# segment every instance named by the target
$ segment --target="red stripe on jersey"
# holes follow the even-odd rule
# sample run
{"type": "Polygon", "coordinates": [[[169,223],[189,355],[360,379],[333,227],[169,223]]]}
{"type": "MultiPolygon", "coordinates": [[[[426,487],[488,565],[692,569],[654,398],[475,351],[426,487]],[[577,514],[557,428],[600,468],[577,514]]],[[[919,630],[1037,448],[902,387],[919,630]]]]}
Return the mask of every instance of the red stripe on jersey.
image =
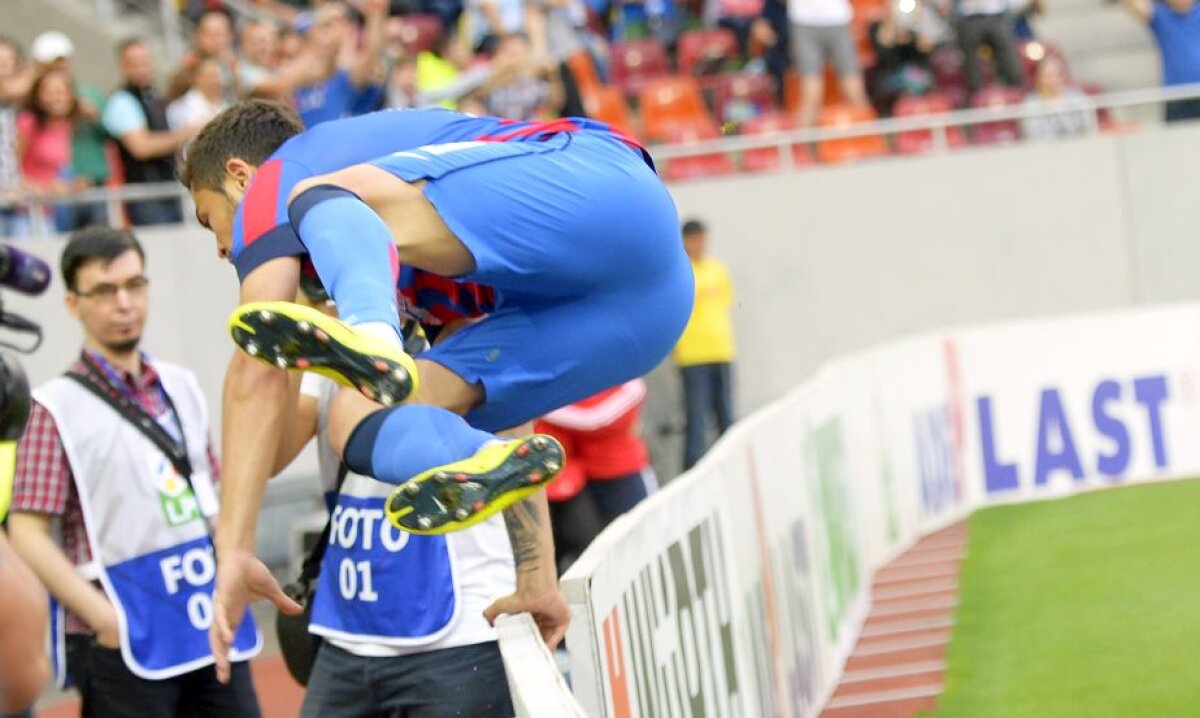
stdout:
{"type": "Polygon", "coordinates": [[[506,133],[493,135],[486,135],[479,138],[480,141],[487,141],[502,142],[532,137],[543,134],[552,135],[562,132],[574,132],[579,131],[579,127],[568,119],[561,119],[548,122],[532,122],[525,126],[506,133]]]}
{"type": "Polygon", "coordinates": [[[281,160],[270,160],[259,167],[255,176],[242,202],[243,214],[243,251],[264,234],[274,228],[277,224],[278,195],[280,187],[282,164],[281,160]]]}

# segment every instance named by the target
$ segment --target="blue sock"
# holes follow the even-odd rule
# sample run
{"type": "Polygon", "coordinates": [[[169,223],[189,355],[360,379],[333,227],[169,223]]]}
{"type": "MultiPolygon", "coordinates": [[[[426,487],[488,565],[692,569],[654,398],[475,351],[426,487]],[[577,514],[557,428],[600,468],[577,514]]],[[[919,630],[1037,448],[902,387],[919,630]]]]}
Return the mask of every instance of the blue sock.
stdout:
{"type": "Polygon", "coordinates": [[[319,185],[302,192],[289,204],[289,216],[291,223],[311,257],[315,268],[330,297],[336,302],[341,320],[352,325],[368,322],[385,322],[400,332],[395,284],[398,268],[395,242],[386,224],[353,192],[331,185],[319,185]]]}
{"type": "Polygon", "coordinates": [[[368,416],[356,426],[348,440],[343,453],[346,466],[356,473],[373,477],[383,482],[397,484],[402,483],[430,469],[470,457],[485,443],[497,439],[494,435],[473,428],[460,416],[442,408],[412,404],[378,411],[368,416]]]}

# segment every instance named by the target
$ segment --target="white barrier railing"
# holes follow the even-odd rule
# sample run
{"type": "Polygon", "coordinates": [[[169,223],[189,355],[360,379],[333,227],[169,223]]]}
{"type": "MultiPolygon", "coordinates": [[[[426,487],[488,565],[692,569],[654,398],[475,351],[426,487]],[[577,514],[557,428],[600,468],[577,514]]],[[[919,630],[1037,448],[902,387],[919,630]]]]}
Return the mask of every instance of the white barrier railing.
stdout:
{"type": "Polygon", "coordinates": [[[539,630],[529,613],[516,615],[503,615],[496,618],[495,627],[509,685],[516,718],[588,718],[569,690],[552,655],[543,641],[539,630]]]}
{"type": "MultiPolygon", "coordinates": [[[[885,119],[843,126],[805,128],[760,135],[741,135],[709,140],[654,146],[652,153],[657,160],[767,148],[786,150],[792,145],[879,135],[892,136],[903,133],[928,131],[933,133],[934,150],[948,152],[951,147],[948,134],[952,129],[1001,122],[1017,121],[1067,112],[1084,112],[1090,133],[1100,130],[1099,112],[1142,106],[1162,105],[1172,101],[1200,99],[1200,83],[1186,85],[1145,89],[1072,98],[1064,102],[1045,102],[967,109],[941,114],[885,119]]],[[[791,152],[783,152],[786,162],[791,152]]]]}
{"type": "Polygon", "coordinates": [[[1200,475],[1200,402],[1193,389],[1200,355],[1200,304],[1193,303],[929,334],[833,362],[793,392],[737,424],[699,465],[610,526],[564,576],[562,584],[573,612],[568,638],[573,689],[588,716],[816,716],[829,699],[866,615],[871,574],[921,537],[989,503],[1037,500],[1133,482],[1200,475]]]}

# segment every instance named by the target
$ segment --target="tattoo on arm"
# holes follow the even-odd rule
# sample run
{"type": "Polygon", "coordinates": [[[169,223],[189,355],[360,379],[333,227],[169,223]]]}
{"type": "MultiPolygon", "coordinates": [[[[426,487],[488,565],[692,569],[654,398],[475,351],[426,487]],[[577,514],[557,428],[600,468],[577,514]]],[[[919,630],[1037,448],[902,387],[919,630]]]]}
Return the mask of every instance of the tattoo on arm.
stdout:
{"type": "Polygon", "coordinates": [[[539,530],[543,520],[537,504],[528,498],[504,510],[503,514],[513,550],[517,572],[530,572],[539,570],[540,557],[539,530]]]}

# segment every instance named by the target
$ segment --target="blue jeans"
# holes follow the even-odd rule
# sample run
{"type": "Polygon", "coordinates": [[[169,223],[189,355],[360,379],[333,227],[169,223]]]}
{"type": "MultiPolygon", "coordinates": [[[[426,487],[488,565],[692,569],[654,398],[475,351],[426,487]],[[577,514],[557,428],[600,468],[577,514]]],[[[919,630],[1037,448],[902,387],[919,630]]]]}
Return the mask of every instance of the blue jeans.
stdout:
{"type": "Polygon", "coordinates": [[[492,642],[392,657],[360,657],[325,642],[318,653],[301,712],[303,718],[446,718],[470,716],[474,718],[510,718],[514,714],[503,664],[497,642],[492,642]]]}
{"type": "Polygon", "coordinates": [[[135,226],[142,226],[168,224],[174,224],[182,222],[182,208],[180,202],[174,199],[162,199],[160,200],[146,200],[126,203],[125,208],[130,222],[135,226]]]}
{"type": "Polygon", "coordinates": [[[686,421],[684,457],[684,470],[689,469],[701,458],[710,444],[708,439],[709,416],[715,417],[717,437],[723,434],[733,422],[731,374],[731,363],[724,362],[681,367],[686,421]]]}

